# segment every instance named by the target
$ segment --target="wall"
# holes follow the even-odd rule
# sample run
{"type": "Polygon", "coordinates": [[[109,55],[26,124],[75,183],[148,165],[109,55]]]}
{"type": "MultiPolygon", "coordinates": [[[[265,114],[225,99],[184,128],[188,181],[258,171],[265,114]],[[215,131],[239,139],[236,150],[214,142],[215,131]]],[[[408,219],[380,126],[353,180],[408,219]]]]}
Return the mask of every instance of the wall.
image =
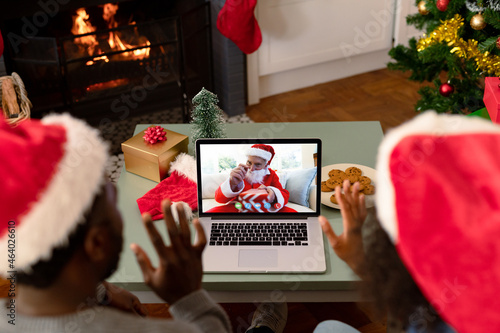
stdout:
{"type": "Polygon", "coordinates": [[[394,0],[354,0],[350,1],[330,0],[268,0],[258,2],[256,16],[262,31],[263,41],[258,51],[247,57],[248,92],[248,104],[258,103],[260,99],[269,96],[385,67],[389,59],[387,53],[392,46],[394,20],[397,7],[394,0]]]}

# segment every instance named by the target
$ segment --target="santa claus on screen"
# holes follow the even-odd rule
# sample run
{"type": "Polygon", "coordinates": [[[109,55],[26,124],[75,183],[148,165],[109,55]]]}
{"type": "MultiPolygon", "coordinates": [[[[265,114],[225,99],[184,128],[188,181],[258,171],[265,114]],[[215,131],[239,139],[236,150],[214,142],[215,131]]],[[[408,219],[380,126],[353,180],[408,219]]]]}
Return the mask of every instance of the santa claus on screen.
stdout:
{"type": "Polygon", "coordinates": [[[247,211],[252,212],[258,211],[277,212],[281,213],[296,212],[295,210],[285,206],[288,202],[289,192],[283,188],[275,171],[269,167],[275,153],[272,146],[263,144],[254,144],[247,152],[247,160],[246,164],[239,164],[236,168],[231,171],[229,178],[218,187],[215,193],[215,201],[226,205],[214,207],[206,212],[243,212],[247,211]],[[258,189],[267,191],[267,197],[264,199],[262,207],[259,206],[246,209],[241,195],[252,189],[258,189]]]}

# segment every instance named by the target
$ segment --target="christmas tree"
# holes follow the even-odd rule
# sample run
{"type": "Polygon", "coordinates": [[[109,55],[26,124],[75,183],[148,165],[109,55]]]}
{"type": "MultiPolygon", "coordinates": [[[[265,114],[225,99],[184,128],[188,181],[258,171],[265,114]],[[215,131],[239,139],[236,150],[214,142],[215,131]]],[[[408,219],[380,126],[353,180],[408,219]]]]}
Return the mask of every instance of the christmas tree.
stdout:
{"type": "Polygon", "coordinates": [[[192,116],[192,142],[194,142],[200,138],[225,138],[225,123],[221,109],[217,106],[218,100],[217,95],[203,88],[192,100],[193,105],[192,116]]]}
{"type": "Polygon", "coordinates": [[[414,1],[420,13],[406,17],[407,23],[426,33],[418,40],[412,38],[409,42],[409,47],[399,45],[390,50],[389,54],[395,61],[388,64],[389,69],[405,71],[411,71],[409,79],[421,82],[427,81],[433,83],[423,86],[419,91],[421,98],[415,106],[416,111],[423,111],[431,109],[441,113],[446,112],[467,114],[484,107],[483,99],[484,87],[484,77],[493,76],[500,76],[500,0],[421,0],[414,1]]]}

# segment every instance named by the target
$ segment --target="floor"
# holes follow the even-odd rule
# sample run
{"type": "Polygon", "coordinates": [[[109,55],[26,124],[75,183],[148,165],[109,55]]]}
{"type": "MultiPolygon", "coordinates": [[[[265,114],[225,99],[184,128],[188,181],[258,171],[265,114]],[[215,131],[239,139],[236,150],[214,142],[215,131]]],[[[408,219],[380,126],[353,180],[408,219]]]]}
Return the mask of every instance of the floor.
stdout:
{"type": "Polygon", "coordinates": [[[246,112],[249,118],[256,122],[273,122],[278,121],[282,122],[329,121],[362,121],[369,120],[380,121],[382,128],[384,132],[412,118],[416,115],[413,107],[419,98],[417,91],[421,84],[408,81],[406,74],[383,69],[298,90],[262,99],[258,105],[248,106],[246,112]]]}
{"type": "MultiPolygon", "coordinates": [[[[380,121],[384,133],[415,116],[414,105],[418,99],[417,92],[419,85],[408,81],[406,74],[383,69],[372,72],[262,99],[259,104],[247,107],[247,113],[234,121],[243,122],[253,121],[258,122],[350,121],[363,121],[367,120],[380,121]]],[[[364,333],[381,333],[387,331],[384,319],[378,320],[373,317],[370,303],[288,303],[289,317],[284,333],[312,332],[317,323],[327,319],[336,319],[347,323],[364,333]]],[[[248,303],[236,303],[232,304],[223,304],[232,321],[234,332],[244,332],[251,320],[251,315],[255,309],[255,305],[248,303]]],[[[151,303],[148,308],[152,317],[169,317],[167,305],[151,303]]],[[[0,280],[0,297],[6,297],[8,285],[0,280]]],[[[121,161],[118,155],[115,161],[115,175],[121,161]]]]}

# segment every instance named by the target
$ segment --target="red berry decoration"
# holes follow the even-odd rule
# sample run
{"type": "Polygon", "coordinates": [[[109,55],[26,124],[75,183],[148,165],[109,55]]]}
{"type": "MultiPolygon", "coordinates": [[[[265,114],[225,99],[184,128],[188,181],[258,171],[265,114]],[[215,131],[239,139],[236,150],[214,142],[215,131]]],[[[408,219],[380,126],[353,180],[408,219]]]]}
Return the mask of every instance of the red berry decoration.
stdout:
{"type": "Polygon", "coordinates": [[[437,8],[441,11],[446,11],[449,3],[450,3],[450,0],[438,0],[436,4],[437,8]]]}
{"type": "Polygon", "coordinates": [[[166,130],[160,126],[153,126],[155,127],[151,127],[147,128],[143,137],[144,140],[149,143],[152,144],[156,143],[160,141],[165,141],[167,140],[166,135],[166,130]]]}
{"type": "Polygon", "coordinates": [[[447,83],[445,83],[440,86],[439,91],[442,96],[447,97],[454,92],[454,87],[451,85],[447,83]]]}

